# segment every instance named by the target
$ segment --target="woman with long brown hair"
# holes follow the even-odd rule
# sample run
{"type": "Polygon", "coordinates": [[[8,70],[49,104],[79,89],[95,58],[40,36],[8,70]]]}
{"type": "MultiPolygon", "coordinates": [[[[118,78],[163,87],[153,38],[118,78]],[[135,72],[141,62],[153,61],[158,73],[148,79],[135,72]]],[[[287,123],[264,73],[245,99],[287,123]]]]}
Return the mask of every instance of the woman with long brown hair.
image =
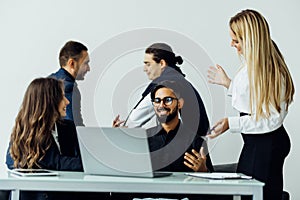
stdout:
{"type": "Polygon", "coordinates": [[[76,131],[74,126],[71,122],[63,121],[59,120],[66,115],[66,107],[69,103],[69,102],[64,95],[63,88],[63,82],[52,78],[38,78],[31,82],[27,89],[19,112],[16,118],[14,127],[11,135],[10,146],[10,154],[14,162],[13,165],[14,168],[43,168],[57,170],[82,170],[81,160],[79,154],[76,156],[77,147],[76,142],[76,131]],[[74,145],[71,150],[64,145],[60,144],[66,136],[70,136],[67,139],[74,145]],[[67,131],[59,135],[58,127],[61,128],[62,125],[67,131]],[[70,128],[66,129],[67,124],[70,128]]]}
{"type": "MultiPolygon", "coordinates": [[[[13,168],[34,169],[39,168],[55,170],[82,171],[82,166],[75,126],[72,121],[62,120],[62,117],[66,116],[66,106],[70,103],[64,95],[63,82],[52,78],[37,78],[30,83],[25,93],[21,107],[15,121],[10,140],[10,146],[7,155],[6,163],[9,169],[13,168]]],[[[70,193],[42,192],[21,192],[20,199],[57,199],[69,197],[70,193]],[[62,198],[62,194],[67,195],[62,198]]]]}
{"type": "Polygon", "coordinates": [[[240,114],[240,116],[234,117],[227,117],[217,122],[213,127],[212,133],[208,136],[213,138],[218,136],[228,130],[233,133],[242,133],[244,144],[239,160],[237,171],[251,176],[265,183],[264,190],[264,200],[280,200],[282,195],[283,185],[283,167],[284,161],[290,150],[290,140],[288,134],[283,126],[283,122],[287,114],[289,106],[293,100],[293,96],[295,91],[292,79],[286,64],[280,51],[275,43],[271,38],[268,24],[264,17],[258,12],[253,10],[243,10],[231,18],[229,24],[230,28],[231,46],[236,48],[242,62],[242,66],[237,73],[233,80],[229,78],[221,66],[211,67],[208,72],[208,78],[210,83],[222,85],[228,89],[228,93],[232,98],[232,105],[240,114]]]}

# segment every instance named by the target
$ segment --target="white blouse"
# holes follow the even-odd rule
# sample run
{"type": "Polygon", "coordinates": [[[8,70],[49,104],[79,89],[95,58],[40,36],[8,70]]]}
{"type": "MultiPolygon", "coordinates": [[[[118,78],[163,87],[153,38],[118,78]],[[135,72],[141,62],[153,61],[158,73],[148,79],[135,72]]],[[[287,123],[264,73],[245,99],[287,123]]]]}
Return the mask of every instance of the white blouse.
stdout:
{"type": "Polygon", "coordinates": [[[52,130],[52,135],[54,139],[60,153],[61,153],[60,146],[58,139],[57,125],[55,123],[55,130],[52,130]]]}
{"type": "MultiPolygon", "coordinates": [[[[254,105],[252,109],[253,111],[251,116],[247,115],[240,117],[241,116],[233,117],[228,117],[229,127],[229,131],[236,133],[259,134],[267,133],[273,131],[277,129],[282,125],[285,118],[287,114],[286,107],[286,102],[282,100],[280,105],[281,111],[279,114],[273,106],[270,106],[270,116],[267,118],[260,118],[256,122],[256,109],[254,105]]],[[[234,78],[231,82],[227,94],[232,97],[232,104],[233,108],[240,112],[247,113],[251,113],[250,106],[250,101],[249,82],[247,68],[246,66],[240,69],[234,78]]],[[[286,88],[282,87],[282,97],[283,97],[285,89],[286,88]]],[[[263,108],[263,109],[265,113],[265,108],[263,108]]]]}

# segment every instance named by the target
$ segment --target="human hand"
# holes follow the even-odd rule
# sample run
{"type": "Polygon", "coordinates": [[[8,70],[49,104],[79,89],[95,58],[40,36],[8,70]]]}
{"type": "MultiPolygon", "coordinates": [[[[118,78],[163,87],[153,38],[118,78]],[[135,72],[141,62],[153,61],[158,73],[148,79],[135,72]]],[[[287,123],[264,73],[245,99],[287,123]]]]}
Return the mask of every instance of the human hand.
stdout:
{"type": "Polygon", "coordinates": [[[229,127],[228,118],[224,118],[220,120],[213,126],[214,127],[210,130],[210,134],[209,134],[206,136],[212,139],[220,135],[225,132],[225,131],[229,129],[229,127]]]}
{"type": "Polygon", "coordinates": [[[227,75],[223,68],[220,65],[216,64],[216,67],[210,66],[208,70],[208,75],[207,73],[208,81],[209,83],[221,85],[227,88],[229,87],[231,80],[227,75]]]}
{"type": "Polygon", "coordinates": [[[114,118],[112,126],[115,127],[119,127],[123,122],[124,124],[124,120],[120,120],[120,115],[117,115],[115,119],[114,118]]]}
{"type": "Polygon", "coordinates": [[[191,154],[187,152],[185,153],[184,158],[185,159],[184,164],[185,165],[190,168],[194,170],[196,172],[206,172],[208,171],[206,165],[206,155],[203,147],[201,147],[200,150],[200,152],[195,151],[197,150],[192,149],[192,154],[191,154]]]}

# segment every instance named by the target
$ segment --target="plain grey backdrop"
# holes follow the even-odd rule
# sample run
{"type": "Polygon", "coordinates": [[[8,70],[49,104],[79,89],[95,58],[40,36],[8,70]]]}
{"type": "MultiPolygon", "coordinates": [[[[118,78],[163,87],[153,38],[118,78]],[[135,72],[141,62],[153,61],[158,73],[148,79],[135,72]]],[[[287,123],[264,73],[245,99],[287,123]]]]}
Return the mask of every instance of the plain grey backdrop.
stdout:
{"type": "MultiPolygon", "coordinates": [[[[299,23],[300,15],[299,10],[300,4],[297,0],[285,1],[263,1],[257,0],[246,2],[230,0],[226,1],[211,0],[207,1],[194,0],[186,1],[167,0],[163,1],[159,0],[146,1],[142,0],[129,0],[125,1],[109,0],[104,1],[98,0],[81,1],[69,0],[46,0],[42,1],[26,0],[0,0],[0,54],[2,75],[1,79],[0,128],[0,170],[5,170],[5,156],[10,134],[26,88],[32,79],[48,75],[58,69],[58,52],[65,42],[72,39],[80,41],[87,45],[93,58],[101,57],[101,54],[92,53],[100,49],[104,52],[107,47],[117,50],[124,46],[123,41],[127,45],[134,44],[137,38],[131,37],[114,44],[115,37],[134,31],[147,30],[161,30],[166,33],[171,33],[172,39],[162,36],[161,40],[170,43],[176,53],[182,55],[184,59],[188,57],[188,51],[180,52],[181,47],[176,42],[176,36],[183,36],[204,50],[212,65],[217,63],[223,66],[230,76],[233,77],[239,66],[239,60],[234,49],[230,47],[230,41],[228,23],[230,17],[243,9],[249,8],[256,9],[264,15],[269,23],[272,37],[277,43],[286,60],[293,78],[296,89],[295,98],[284,124],[290,136],[292,143],[292,148],[284,167],[284,189],[289,191],[293,199],[299,199],[298,181],[300,165],[299,158],[300,148],[297,143],[300,139],[298,124],[300,106],[297,87],[300,83],[299,73],[299,43],[300,27],[299,23]]],[[[132,105],[126,99],[116,99],[114,95],[117,91],[118,86],[118,77],[124,77],[133,74],[132,81],[138,77],[146,83],[148,81],[142,70],[143,50],[136,47],[121,55],[113,55],[110,62],[105,63],[106,71],[98,78],[96,90],[91,92],[86,89],[85,82],[80,82],[80,86],[83,90],[83,112],[87,125],[98,125],[95,121],[89,120],[88,106],[94,108],[94,113],[103,126],[110,126],[112,119],[118,112],[112,104],[107,103],[103,99],[125,104],[126,109],[120,112],[121,116],[125,117],[132,105]],[[87,98],[92,98],[97,102],[93,105],[86,105],[87,98]]],[[[209,65],[197,69],[199,73],[196,77],[192,67],[186,59],[182,70],[187,73],[187,78],[195,85],[203,97],[211,122],[214,123],[216,119],[213,114],[217,108],[219,116],[236,114],[231,108],[229,99],[224,97],[225,93],[221,88],[217,89],[220,101],[218,105],[211,100],[212,96],[207,85],[204,72],[209,65]],[[217,106],[222,105],[223,110],[217,106]]],[[[212,159],[215,164],[232,162],[236,162],[243,143],[239,134],[234,135],[227,133],[211,143],[211,149],[212,159]]],[[[91,63],[91,72],[86,76],[87,80],[101,63],[96,63],[94,59],[91,63]]],[[[125,91],[133,100],[141,89],[137,87],[134,91],[125,91]]],[[[160,40],[157,34],[153,36],[153,41],[160,40]]],[[[143,36],[151,37],[150,33],[143,36]]],[[[145,43],[144,48],[151,43],[145,43]]],[[[191,48],[191,52],[196,48],[191,48]]]]}

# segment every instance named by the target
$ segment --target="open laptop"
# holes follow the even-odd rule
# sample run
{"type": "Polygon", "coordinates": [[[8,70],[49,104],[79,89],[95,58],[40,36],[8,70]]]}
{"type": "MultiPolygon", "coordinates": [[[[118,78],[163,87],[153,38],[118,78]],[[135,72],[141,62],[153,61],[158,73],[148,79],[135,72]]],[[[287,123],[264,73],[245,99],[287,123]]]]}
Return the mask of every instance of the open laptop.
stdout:
{"type": "Polygon", "coordinates": [[[83,166],[84,171],[86,174],[99,175],[124,176],[141,177],[158,177],[171,175],[173,173],[167,172],[153,172],[152,167],[151,158],[149,150],[147,134],[144,128],[123,128],[101,127],[83,127],[79,126],[76,127],[77,131],[79,144],[83,166]]]}

